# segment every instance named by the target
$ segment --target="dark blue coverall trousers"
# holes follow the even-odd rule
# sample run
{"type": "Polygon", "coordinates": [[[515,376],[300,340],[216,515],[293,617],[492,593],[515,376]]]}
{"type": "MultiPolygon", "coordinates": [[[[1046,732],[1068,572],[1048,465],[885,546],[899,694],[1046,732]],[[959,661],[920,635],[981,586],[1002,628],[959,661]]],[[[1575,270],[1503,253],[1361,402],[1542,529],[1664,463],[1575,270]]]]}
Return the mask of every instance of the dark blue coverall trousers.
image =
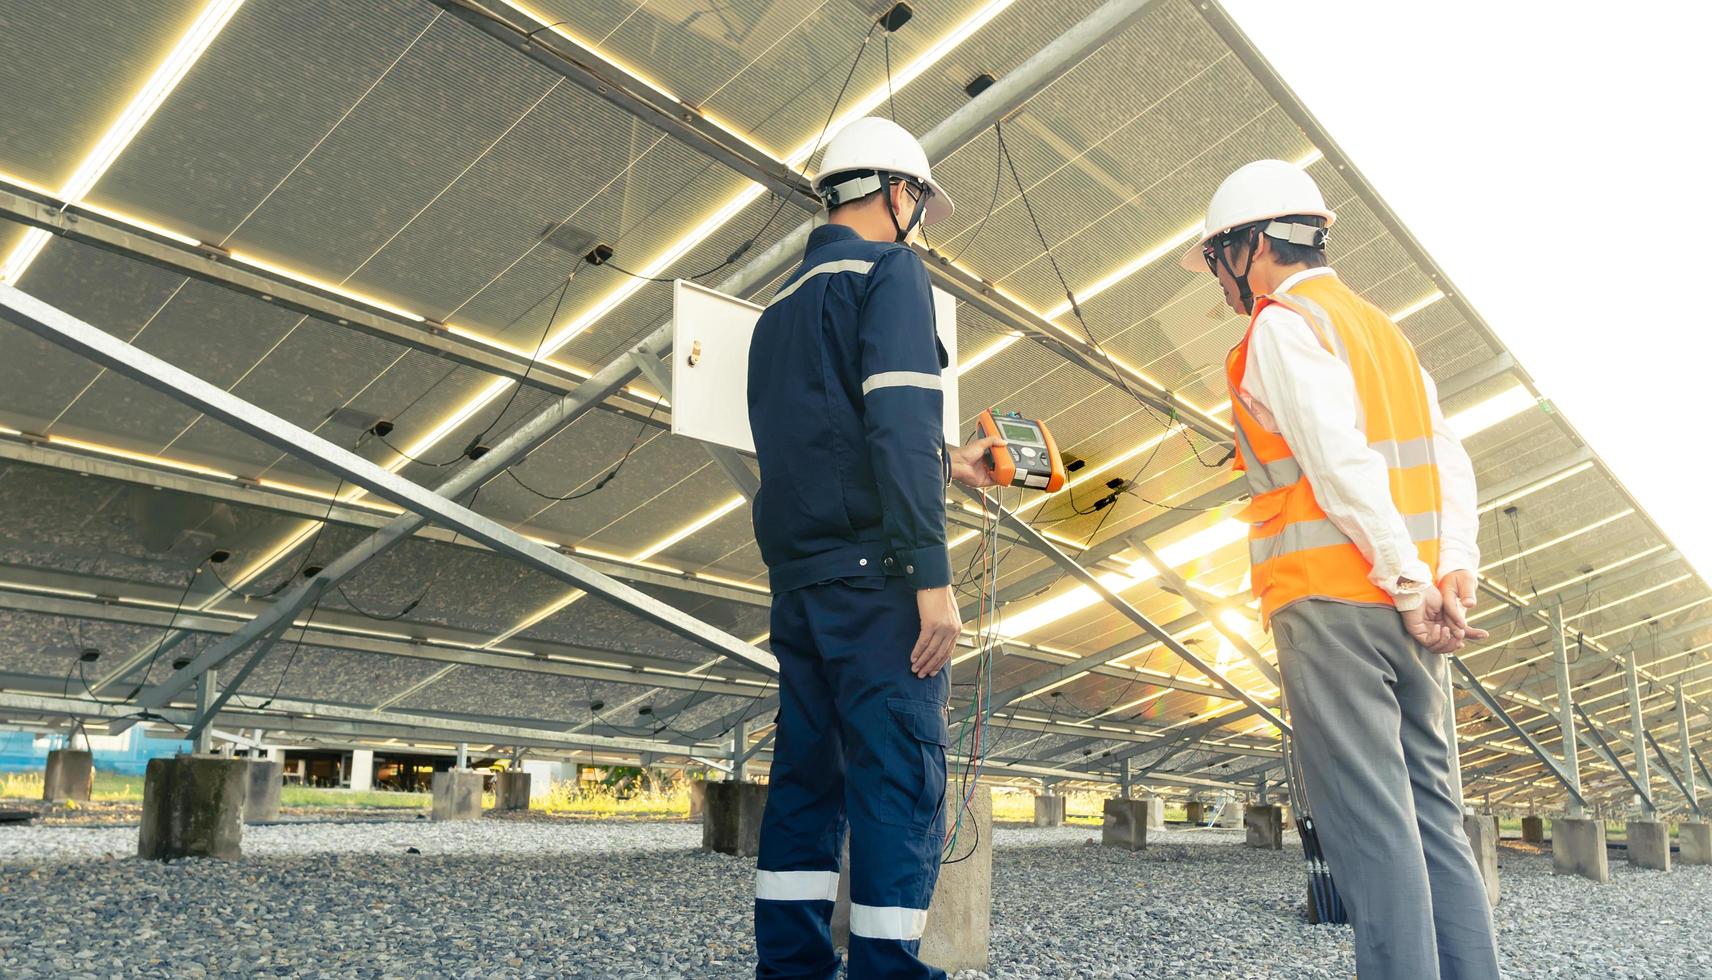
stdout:
{"type": "Polygon", "coordinates": [[[944,509],[946,478],[940,373],[947,357],[936,336],[927,270],[907,246],[863,240],[847,226],[825,225],[812,232],[803,264],[777,293],[757,324],[749,361],[749,414],[762,476],[753,519],[773,590],[771,644],[781,668],[780,708],[758,863],[755,912],[759,978],[833,978],[840,967],[829,933],[843,834],[850,832],[851,892],[849,975],[853,978],[942,978],[916,957],[940,863],[945,823],[948,671],[918,679],[908,663],[921,629],[915,593],[950,584],[944,509]]]}

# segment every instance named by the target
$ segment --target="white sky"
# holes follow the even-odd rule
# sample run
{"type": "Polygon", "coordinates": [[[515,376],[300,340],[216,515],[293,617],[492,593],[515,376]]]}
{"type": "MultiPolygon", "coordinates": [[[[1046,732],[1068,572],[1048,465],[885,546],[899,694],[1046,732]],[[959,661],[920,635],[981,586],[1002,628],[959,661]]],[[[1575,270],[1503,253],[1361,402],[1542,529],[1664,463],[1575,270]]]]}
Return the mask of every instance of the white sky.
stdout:
{"type": "Polygon", "coordinates": [[[1712,169],[1706,156],[1712,117],[1712,84],[1707,81],[1712,4],[1671,0],[1622,4],[1484,0],[1441,0],[1431,3],[1367,0],[1223,0],[1229,11],[1557,406],[1703,574],[1712,572],[1712,516],[1707,513],[1708,439],[1690,435],[1706,427],[1706,395],[1712,384],[1708,265],[1712,263],[1712,169]]]}

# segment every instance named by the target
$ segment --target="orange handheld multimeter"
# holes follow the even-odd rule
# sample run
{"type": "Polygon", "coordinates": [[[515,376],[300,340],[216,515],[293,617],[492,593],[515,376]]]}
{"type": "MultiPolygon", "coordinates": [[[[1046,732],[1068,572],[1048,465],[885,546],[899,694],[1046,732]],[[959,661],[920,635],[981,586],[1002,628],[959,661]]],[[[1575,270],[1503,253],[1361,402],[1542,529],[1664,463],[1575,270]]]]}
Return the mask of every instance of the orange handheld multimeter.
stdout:
{"type": "Polygon", "coordinates": [[[998,484],[1054,492],[1062,488],[1066,480],[1066,472],[1053,438],[1043,422],[1023,418],[1015,412],[998,414],[989,409],[979,414],[978,421],[982,436],[1003,438],[1007,444],[1003,452],[987,451],[986,461],[998,484]]]}

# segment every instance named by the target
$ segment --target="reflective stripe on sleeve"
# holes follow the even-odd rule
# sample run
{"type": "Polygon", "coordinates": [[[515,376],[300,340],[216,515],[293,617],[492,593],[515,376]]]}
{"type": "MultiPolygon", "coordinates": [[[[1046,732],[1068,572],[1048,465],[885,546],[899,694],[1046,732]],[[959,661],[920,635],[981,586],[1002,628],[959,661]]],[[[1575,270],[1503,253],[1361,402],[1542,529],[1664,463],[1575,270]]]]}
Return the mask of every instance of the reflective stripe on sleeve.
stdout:
{"type": "Polygon", "coordinates": [[[1382,440],[1369,443],[1369,447],[1385,458],[1388,467],[1392,469],[1404,469],[1427,465],[1434,462],[1432,437],[1424,437],[1415,439],[1399,441],[1393,440],[1382,440]]]}
{"type": "Polygon", "coordinates": [[[839,875],[837,871],[774,871],[758,870],[755,889],[757,899],[773,901],[836,901],[838,889],[839,875]]]}
{"type": "Polygon", "coordinates": [[[919,940],[924,932],[927,919],[927,910],[901,907],[878,907],[852,903],[850,913],[850,931],[852,935],[873,939],[905,941],[919,940]]]}
{"type": "Polygon", "coordinates": [[[937,374],[906,371],[879,372],[863,380],[862,391],[865,396],[876,390],[895,387],[912,387],[938,391],[942,388],[941,376],[937,374]]]}
{"type": "Polygon", "coordinates": [[[805,283],[813,277],[844,272],[851,272],[864,275],[870,273],[874,265],[872,261],[857,259],[842,259],[828,262],[812,267],[796,280],[778,292],[768,303],[769,307],[786,299],[805,283]]]}

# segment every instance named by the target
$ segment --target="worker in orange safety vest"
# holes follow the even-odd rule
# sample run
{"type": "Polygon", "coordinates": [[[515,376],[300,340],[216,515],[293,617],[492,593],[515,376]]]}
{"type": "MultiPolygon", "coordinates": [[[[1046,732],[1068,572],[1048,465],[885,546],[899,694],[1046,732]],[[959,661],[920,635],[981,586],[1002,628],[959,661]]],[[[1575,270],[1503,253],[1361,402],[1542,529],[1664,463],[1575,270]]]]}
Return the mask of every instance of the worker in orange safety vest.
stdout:
{"type": "Polygon", "coordinates": [[[1262,160],[1237,169],[1213,194],[1201,236],[1184,257],[1184,268],[1214,274],[1230,307],[1250,322],[1225,362],[1237,448],[1234,464],[1247,478],[1253,591],[1274,637],[1307,795],[1324,851],[1355,928],[1357,968],[1362,980],[1499,977],[1489,904],[1451,785],[1452,749],[1445,730],[1444,656],[1487,634],[1467,624],[1466,613],[1475,603],[1478,521],[1473,464],[1439,411],[1435,386],[1400,328],[1326,266],[1325,245],[1336,216],[1307,172],[1281,160],[1262,160]]]}

